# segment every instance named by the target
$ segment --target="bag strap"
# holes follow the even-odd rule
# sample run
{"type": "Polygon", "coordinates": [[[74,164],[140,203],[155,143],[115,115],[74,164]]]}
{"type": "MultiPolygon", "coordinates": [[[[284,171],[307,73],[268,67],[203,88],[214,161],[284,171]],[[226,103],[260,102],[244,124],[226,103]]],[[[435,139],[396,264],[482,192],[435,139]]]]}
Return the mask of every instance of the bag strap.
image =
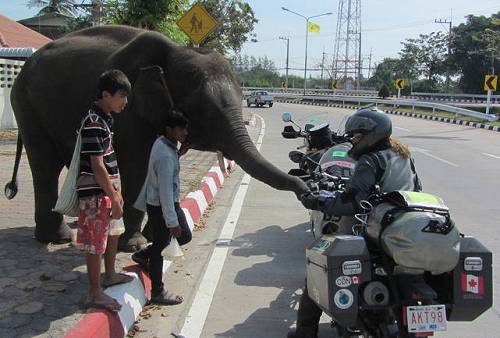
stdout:
{"type": "Polygon", "coordinates": [[[94,116],[98,119],[102,120],[102,122],[106,128],[106,129],[110,135],[111,133],[111,132],[110,128],[105,120],[97,114],[93,112],[91,111],[93,110],[89,110],[87,114],[82,120],[79,131],[78,130],[78,135],[80,135],[82,130],[84,126],[86,121],[93,116],[94,116]]]}

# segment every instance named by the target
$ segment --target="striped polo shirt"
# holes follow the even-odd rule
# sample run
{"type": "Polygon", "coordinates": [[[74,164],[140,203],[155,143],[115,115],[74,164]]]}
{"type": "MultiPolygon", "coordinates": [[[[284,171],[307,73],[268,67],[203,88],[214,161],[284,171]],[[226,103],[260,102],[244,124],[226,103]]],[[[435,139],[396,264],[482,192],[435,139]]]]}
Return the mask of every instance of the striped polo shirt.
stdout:
{"type": "Polygon", "coordinates": [[[120,180],[118,167],[115,153],[112,145],[113,133],[113,119],[111,115],[105,113],[94,103],[88,113],[84,118],[81,134],[82,138],[80,158],[80,171],[77,183],[77,189],[78,197],[85,197],[95,195],[103,194],[104,192],[96,181],[91,167],[90,156],[103,156],[103,161],[112,184],[116,187],[120,185],[120,180]]]}

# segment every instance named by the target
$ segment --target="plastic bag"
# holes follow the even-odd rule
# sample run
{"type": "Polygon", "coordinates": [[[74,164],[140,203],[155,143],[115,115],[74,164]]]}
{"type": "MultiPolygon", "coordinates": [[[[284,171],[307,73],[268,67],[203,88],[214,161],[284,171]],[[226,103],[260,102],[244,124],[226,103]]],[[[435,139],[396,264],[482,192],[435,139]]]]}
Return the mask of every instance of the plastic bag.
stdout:
{"type": "Polygon", "coordinates": [[[183,259],[184,255],[183,251],[181,248],[176,238],[172,237],[169,244],[162,252],[163,257],[167,259],[177,259],[182,257],[183,259]]]}

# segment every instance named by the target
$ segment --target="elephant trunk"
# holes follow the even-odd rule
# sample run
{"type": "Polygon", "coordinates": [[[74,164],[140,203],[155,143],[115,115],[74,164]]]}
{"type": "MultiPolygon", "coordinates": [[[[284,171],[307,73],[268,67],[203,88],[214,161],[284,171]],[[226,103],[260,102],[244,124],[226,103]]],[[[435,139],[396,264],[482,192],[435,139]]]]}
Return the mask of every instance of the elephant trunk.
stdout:
{"type": "Polygon", "coordinates": [[[278,190],[293,191],[297,196],[309,190],[306,184],[298,178],[287,174],[277,168],[263,157],[256,148],[248,134],[245,126],[242,121],[238,121],[236,126],[232,126],[228,142],[224,142],[226,146],[221,149],[224,155],[236,161],[246,173],[278,190]]]}

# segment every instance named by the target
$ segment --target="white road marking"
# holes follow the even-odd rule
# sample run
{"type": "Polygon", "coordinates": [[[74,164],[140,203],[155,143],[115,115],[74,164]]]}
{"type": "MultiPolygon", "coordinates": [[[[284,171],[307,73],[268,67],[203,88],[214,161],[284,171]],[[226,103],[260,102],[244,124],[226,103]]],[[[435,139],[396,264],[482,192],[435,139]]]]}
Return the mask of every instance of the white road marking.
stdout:
{"type": "Polygon", "coordinates": [[[405,128],[394,126],[395,129],[401,130],[407,132],[411,132],[411,130],[405,128]]]}
{"type": "MultiPolygon", "coordinates": [[[[229,250],[228,245],[233,237],[234,232],[239,218],[251,177],[246,173],[243,178],[221,232],[217,241],[219,245],[215,247],[192,304],[187,315],[180,334],[186,337],[193,338],[197,338],[201,336],[202,332],[224,264],[229,250]]],[[[257,115],[261,122],[261,130],[255,147],[260,151],[265,131],[265,123],[263,118],[257,115]]]]}
{"type": "Polygon", "coordinates": [[[488,153],[482,153],[483,155],[488,156],[493,158],[498,159],[500,160],[500,156],[493,155],[488,153]]]}
{"type": "Polygon", "coordinates": [[[449,165],[451,166],[458,167],[458,165],[454,163],[441,158],[435,155],[431,154],[429,150],[424,149],[416,147],[410,147],[410,150],[413,151],[420,153],[439,161],[449,165]]]}

